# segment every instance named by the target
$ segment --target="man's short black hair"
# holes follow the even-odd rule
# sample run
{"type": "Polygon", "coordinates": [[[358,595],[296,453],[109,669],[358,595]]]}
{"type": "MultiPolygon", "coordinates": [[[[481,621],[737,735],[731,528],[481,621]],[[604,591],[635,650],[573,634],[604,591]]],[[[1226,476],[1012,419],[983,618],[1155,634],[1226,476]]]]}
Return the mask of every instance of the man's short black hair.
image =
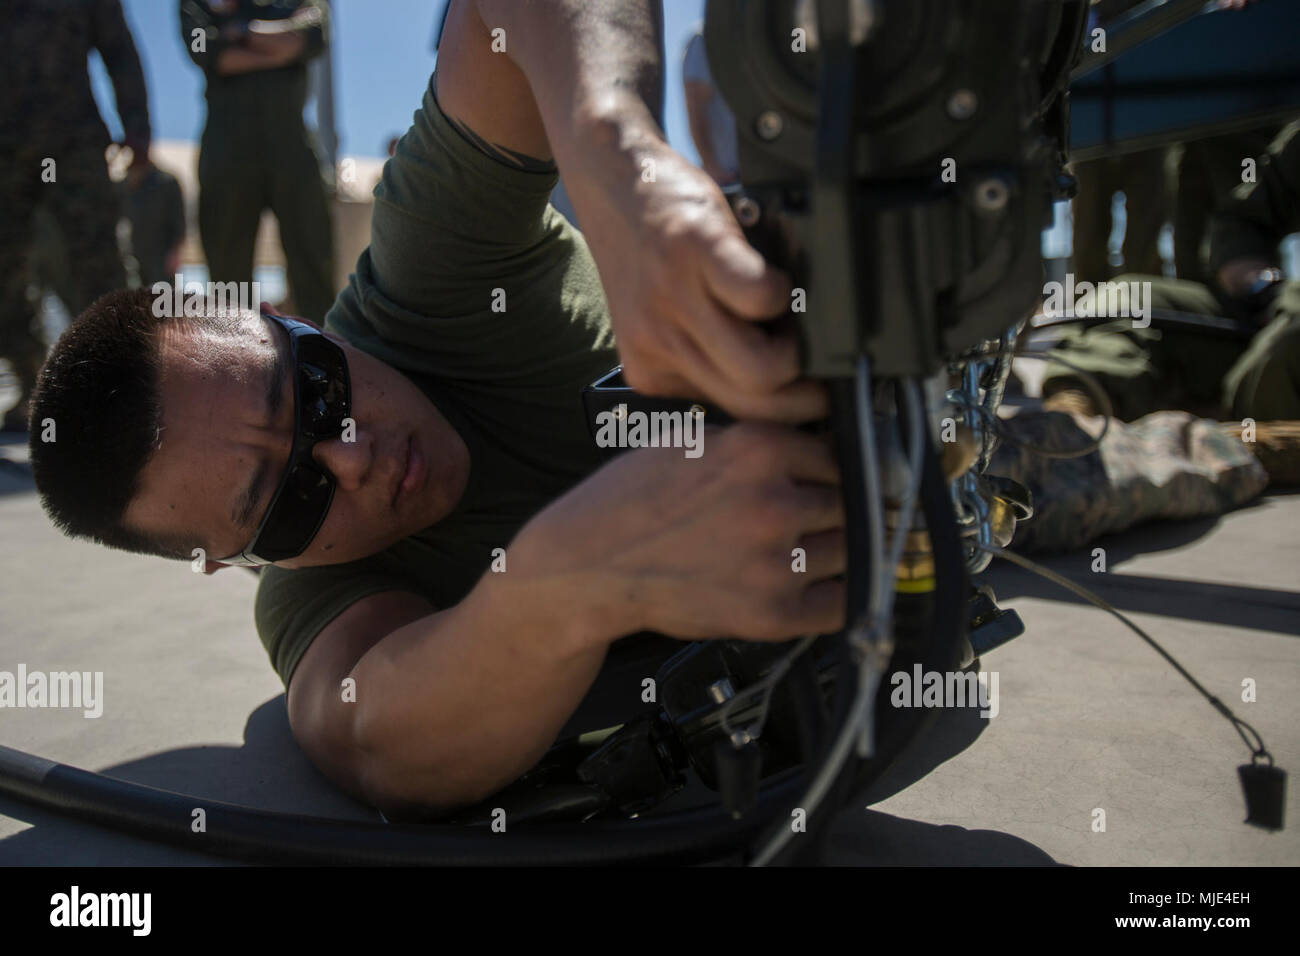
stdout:
{"type": "Polygon", "coordinates": [[[158,447],[161,423],[159,388],[162,326],[182,320],[154,315],[154,296],[145,289],[112,292],[98,299],[65,330],[43,366],[31,400],[30,453],[33,476],[44,508],[58,528],[71,537],[87,538],[111,548],[179,560],[191,560],[192,547],[176,539],[164,540],[137,532],[123,525],[124,512],[138,490],[140,475],[158,447]]]}

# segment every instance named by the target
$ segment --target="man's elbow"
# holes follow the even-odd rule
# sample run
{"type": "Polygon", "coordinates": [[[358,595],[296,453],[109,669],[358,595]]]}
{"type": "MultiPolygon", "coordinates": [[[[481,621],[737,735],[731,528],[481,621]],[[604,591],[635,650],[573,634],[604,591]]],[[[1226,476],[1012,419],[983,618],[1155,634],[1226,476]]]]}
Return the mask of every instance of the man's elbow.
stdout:
{"type": "Polygon", "coordinates": [[[479,802],[512,782],[519,774],[502,770],[503,762],[491,760],[485,748],[469,748],[454,745],[439,747],[436,733],[426,736],[418,752],[412,749],[410,733],[382,726],[359,711],[352,730],[350,767],[351,791],[366,803],[381,811],[390,820],[417,820],[433,818],[479,802]]]}
{"type": "Polygon", "coordinates": [[[371,755],[364,759],[358,770],[355,792],[365,803],[379,810],[391,821],[418,822],[437,818],[482,801],[506,785],[482,772],[478,768],[454,763],[434,763],[402,761],[371,755]]]}

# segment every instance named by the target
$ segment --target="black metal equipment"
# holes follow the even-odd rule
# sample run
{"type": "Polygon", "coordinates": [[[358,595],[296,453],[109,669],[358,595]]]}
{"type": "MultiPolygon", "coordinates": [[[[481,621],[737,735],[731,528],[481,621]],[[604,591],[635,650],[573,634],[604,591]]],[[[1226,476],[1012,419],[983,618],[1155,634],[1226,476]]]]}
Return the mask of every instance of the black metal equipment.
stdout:
{"type": "MultiPolygon", "coordinates": [[[[986,340],[1000,341],[1033,309],[1043,289],[1039,235],[1072,182],[1064,173],[1069,70],[1080,51],[1086,3],[1028,0],[991,5],[949,0],[758,3],[709,0],[704,31],[712,72],[738,123],[742,187],[727,190],[733,209],[752,243],[791,274],[805,305],[791,313],[800,328],[806,372],[828,381],[845,496],[849,551],[847,631],[777,646],[720,641],[691,644],[657,670],[660,710],[627,722],[580,762],[576,775],[588,789],[590,815],[644,813],[682,788],[687,770],[718,793],[734,819],[757,817],[764,781],[795,785],[804,795],[769,817],[746,858],[764,863],[814,859],[829,812],[877,776],[926,723],[926,712],[893,708],[876,688],[886,671],[949,671],[1023,632],[1018,618],[968,583],[967,570],[976,566],[966,539],[988,526],[988,509],[958,521],[953,478],[981,460],[949,469],[930,433],[951,379],[962,381],[972,402],[982,390],[999,397],[1005,356],[985,368],[986,340]],[[900,583],[870,536],[892,520],[898,537],[920,535],[924,568],[900,583]],[[908,491],[881,481],[881,463],[907,473],[920,515],[900,518],[908,491]],[[779,838],[792,807],[810,815],[798,847],[779,838]],[[939,385],[940,401],[918,400],[923,382],[939,385]],[[863,739],[853,759],[844,744],[850,733],[863,739]]],[[[636,396],[614,371],[583,393],[590,421],[610,411],[688,412],[690,403],[636,396]]],[[[1002,482],[969,476],[970,511],[1004,497],[1009,515],[1028,516],[1029,504],[1002,482]]],[[[553,766],[520,783],[524,791],[562,779],[564,771],[553,766]]],[[[485,803],[460,818],[483,823],[491,809],[485,803]]]]}

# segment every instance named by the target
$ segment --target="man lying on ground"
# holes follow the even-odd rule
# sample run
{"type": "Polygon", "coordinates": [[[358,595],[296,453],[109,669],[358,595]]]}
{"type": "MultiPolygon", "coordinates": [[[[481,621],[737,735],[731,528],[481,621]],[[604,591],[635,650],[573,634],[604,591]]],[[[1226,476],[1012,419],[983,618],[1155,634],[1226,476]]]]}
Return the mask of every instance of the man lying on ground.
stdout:
{"type": "Polygon", "coordinates": [[[158,317],[149,292],[117,293],[98,302],[65,333],[44,367],[33,411],[32,464],[44,506],[63,531],[113,547],[189,561],[200,547],[209,572],[235,564],[262,564],[255,621],[285,687],[293,734],[312,760],[343,789],[391,815],[413,816],[476,802],[535,765],[591,684],[612,641],[643,628],[686,640],[727,637],[773,642],[842,625],[844,552],[837,468],[826,445],[791,426],[826,414],[824,390],[800,378],[796,342],[754,325],[788,310],[789,284],[746,244],[716,184],[668,147],[648,105],[661,91],[660,13],[651,0],[455,0],[448,15],[436,75],[376,190],[370,247],[325,320],[324,332],[273,313],[158,317]],[[630,384],[643,392],[707,398],[750,423],[708,431],[701,457],[672,448],[632,450],[603,466],[589,435],[579,390],[617,363],[613,329],[630,384]],[[546,204],[559,164],[586,232],[585,240],[546,204]],[[806,548],[807,573],[791,573],[792,548],[806,548]],[[41,441],[44,421],[54,422],[56,441],[41,441]]]}

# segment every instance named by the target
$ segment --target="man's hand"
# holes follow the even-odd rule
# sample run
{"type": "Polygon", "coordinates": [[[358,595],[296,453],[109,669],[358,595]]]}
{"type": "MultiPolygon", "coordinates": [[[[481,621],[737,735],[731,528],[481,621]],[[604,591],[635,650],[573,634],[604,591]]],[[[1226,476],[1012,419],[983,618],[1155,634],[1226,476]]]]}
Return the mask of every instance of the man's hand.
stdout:
{"type": "Polygon", "coordinates": [[[661,5],[657,0],[453,0],[446,20],[439,57],[437,97],[445,113],[500,149],[542,159],[554,157],[600,272],[629,385],[646,394],[709,399],[738,418],[798,422],[824,416],[828,401],[821,384],[800,380],[798,345],[791,331],[771,335],[760,323],[790,311],[790,282],[748,245],[717,184],[668,146],[654,114],[662,88],[661,5]],[[506,46],[495,54],[493,32],[506,46]]]}
{"type": "Polygon", "coordinates": [[[580,630],[607,640],[645,628],[684,639],[735,638],[769,642],[834,631],[843,625],[845,552],[838,468],[826,442],[783,426],[745,424],[707,431],[701,458],[685,458],[680,449],[642,449],[622,455],[545,509],[523,529],[509,548],[510,568],[530,569],[537,592],[570,608],[580,630]]]}
{"type": "Polygon", "coordinates": [[[652,141],[600,169],[589,167],[565,182],[601,274],[628,384],[643,394],[708,399],[738,418],[801,422],[825,416],[828,402],[822,385],[800,378],[799,346],[791,327],[775,332],[759,323],[788,314],[792,291],[787,275],[774,268],[747,242],[716,182],[661,141],[652,141]]]}
{"type": "Polygon", "coordinates": [[[251,52],[269,57],[279,65],[286,65],[294,62],[301,57],[306,48],[305,38],[297,32],[261,32],[256,29],[259,21],[254,21],[245,37],[245,44],[251,52]]]}
{"type": "Polygon", "coordinates": [[[252,21],[246,27],[236,23],[228,24],[225,30],[226,39],[238,45],[227,46],[217,57],[216,70],[221,75],[232,75],[274,69],[292,64],[301,58],[306,49],[306,40],[301,34],[283,29],[283,25],[290,21],[252,21]]]}

